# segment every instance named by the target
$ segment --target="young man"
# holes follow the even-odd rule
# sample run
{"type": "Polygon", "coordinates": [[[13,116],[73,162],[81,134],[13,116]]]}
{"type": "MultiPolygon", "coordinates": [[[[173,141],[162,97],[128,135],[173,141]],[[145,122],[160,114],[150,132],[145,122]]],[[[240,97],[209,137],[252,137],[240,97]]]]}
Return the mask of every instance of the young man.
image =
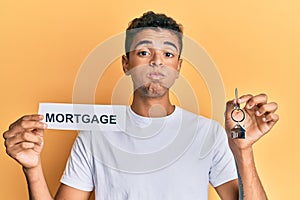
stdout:
{"type": "MultiPolygon", "coordinates": [[[[148,128],[149,123],[153,124],[163,122],[149,139],[134,137],[122,131],[114,132],[86,131],[80,133],[75,142],[55,199],[87,200],[92,190],[96,190],[96,199],[107,200],[114,199],[140,199],[144,200],[173,199],[207,199],[208,183],[212,184],[221,198],[226,200],[239,199],[239,192],[243,188],[243,198],[252,200],[267,199],[266,195],[255,168],[252,145],[271,129],[279,118],[275,112],[277,108],[277,103],[267,103],[267,95],[261,94],[256,96],[245,95],[236,100],[228,101],[225,114],[225,128],[228,137],[223,129],[217,123],[203,117],[197,116],[171,104],[169,97],[169,89],[179,74],[182,62],[180,55],[182,47],[182,27],[172,19],[162,14],[148,12],[141,17],[133,20],[127,29],[126,44],[126,54],[121,58],[124,71],[127,75],[131,75],[134,85],[134,96],[132,104],[127,110],[127,114],[141,133],[148,128]],[[145,170],[145,173],[136,173],[120,169],[123,157],[118,157],[111,149],[105,150],[102,142],[104,138],[126,150],[138,154],[149,153],[165,147],[176,139],[178,134],[188,137],[192,132],[193,140],[181,155],[171,162],[154,170],[145,170]],[[237,103],[246,103],[244,110],[246,117],[245,126],[247,130],[247,139],[232,139],[231,130],[235,124],[231,118],[231,113],[237,103]],[[205,156],[199,156],[204,138],[216,136],[205,156]],[[238,184],[236,165],[242,181],[242,188],[238,184]],[[109,159],[113,160],[114,168],[105,162],[109,159]]],[[[21,118],[12,124],[7,131],[3,134],[8,154],[22,165],[27,179],[31,199],[53,199],[50,194],[42,170],[40,156],[43,146],[43,133],[47,126],[41,122],[44,116],[34,115],[29,115],[21,118]]],[[[133,167],[141,167],[146,169],[149,164],[147,158],[142,164],[141,159],[133,163],[133,167]]]]}

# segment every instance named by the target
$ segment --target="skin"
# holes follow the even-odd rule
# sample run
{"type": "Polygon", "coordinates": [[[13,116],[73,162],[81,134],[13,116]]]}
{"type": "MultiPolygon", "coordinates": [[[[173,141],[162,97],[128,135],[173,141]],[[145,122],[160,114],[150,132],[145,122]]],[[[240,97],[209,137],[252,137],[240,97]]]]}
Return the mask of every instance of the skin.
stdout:
{"type": "MultiPolygon", "coordinates": [[[[175,107],[170,103],[169,94],[169,89],[177,78],[179,74],[182,62],[178,55],[179,49],[179,44],[176,36],[168,30],[162,29],[157,30],[145,29],[137,34],[132,44],[128,59],[125,55],[122,58],[122,63],[125,74],[132,76],[134,87],[134,95],[133,102],[131,106],[133,111],[142,116],[149,117],[160,117],[169,115],[173,112],[175,107]]],[[[228,135],[229,144],[235,158],[243,182],[244,194],[244,199],[254,200],[268,199],[256,171],[252,146],[256,142],[267,133],[268,133],[280,118],[274,113],[277,109],[277,104],[273,102],[268,103],[266,94],[261,94],[254,96],[249,94],[240,97],[237,102],[234,99],[227,102],[225,114],[225,128],[228,135]],[[247,130],[247,139],[231,139],[230,130],[236,124],[230,119],[230,114],[234,107],[235,103],[245,104],[244,110],[246,114],[246,119],[244,124],[247,130]]],[[[42,122],[43,116],[37,115],[27,115],[15,121],[3,135],[5,143],[7,154],[21,164],[28,183],[30,197],[32,200],[43,199],[53,199],[48,189],[42,169],[40,154],[43,148],[44,140],[43,135],[47,125],[42,122]]],[[[61,184],[54,199],[88,200],[91,193],[83,191],[61,184]]],[[[221,199],[226,200],[238,199],[239,194],[238,181],[234,179],[215,188],[221,199]]]]}
{"type": "Polygon", "coordinates": [[[179,44],[176,35],[166,30],[159,30],[145,29],[137,34],[131,46],[131,51],[128,58],[125,56],[122,57],[122,63],[125,74],[131,75],[134,85],[134,95],[133,102],[131,106],[134,112],[142,116],[151,117],[155,116],[160,117],[171,114],[174,110],[174,106],[170,104],[169,93],[169,89],[173,84],[175,80],[178,76],[181,68],[182,59],[179,59],[179,44]],[[149,112],[154,107],[161,107],[155,113],[149,114],[149,112]],[[164,114],[159,115],[160,112],[164,114]]]}

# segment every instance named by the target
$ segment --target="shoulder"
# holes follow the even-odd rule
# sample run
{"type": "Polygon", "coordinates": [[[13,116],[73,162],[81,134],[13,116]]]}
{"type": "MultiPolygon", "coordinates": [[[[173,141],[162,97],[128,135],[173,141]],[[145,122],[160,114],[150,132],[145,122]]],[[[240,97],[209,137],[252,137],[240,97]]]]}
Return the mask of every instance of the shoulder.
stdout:
{"type": "Polygon", "coordinates": [[[90,152],[91,141],[93,140],[93,136],[92,131],[79,131],[77,136],[73,145],[72,151],[78,152],[78,151],[82,152],[86,152],[86,153],[90,152]]]}
{"type": "Polygon", "coordinates": [[[196,114],[179,107],[176,107],[177,111],[177,112],[181,114],[183,119],[186,120],[196,120],[198,125],[198,129],[201,130],[205,129],[206,131],[211,132],[218,132],[218,134],[221,130],[221,133],[224,129],[220,123],[215,120],[211,119],[201,115],[196,114]]]}
{"type": "Polygon", "coordinates": [[[82,131],[83,130],[79,131],[77,137],[76,136],[76,141],[84,143],[90,141],[92,136],[91,131],[84,131],[86,130],[82,131]]]}
{"type": "Polygon", "coordinates": [[[214,152],[222,146],[227,144],[227,136],[225,131],[222,125],[218,122],[212,119],[210,119],[201,115],[196,114],[181,108],[178,108],[182,115],[183,121],[187,121],[186,123],[188,128],[192,127],[197,130],[196,133],[195,141],[194,141],[200,151],[200,158],[204,158],[212,152],[214,152]]]}

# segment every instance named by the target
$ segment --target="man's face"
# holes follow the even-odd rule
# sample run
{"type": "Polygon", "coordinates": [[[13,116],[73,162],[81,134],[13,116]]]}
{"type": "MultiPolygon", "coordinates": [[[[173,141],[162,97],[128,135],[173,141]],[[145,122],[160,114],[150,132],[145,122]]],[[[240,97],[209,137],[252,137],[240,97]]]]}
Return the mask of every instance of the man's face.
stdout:
{"type": "Polygon", "coordinates": [[[146,96],[151,97],[160,97],[166,94],[178,76],[181,66],[182,61],[179,57],[180,48],[177,36],[167,29],[160,29],[154,30],[148,28],[137,33],[131,45],[129,57],[123,56],[122,61],[124,72],[130,76],[131,74],[134,85],[134,89],[146,96]]]}

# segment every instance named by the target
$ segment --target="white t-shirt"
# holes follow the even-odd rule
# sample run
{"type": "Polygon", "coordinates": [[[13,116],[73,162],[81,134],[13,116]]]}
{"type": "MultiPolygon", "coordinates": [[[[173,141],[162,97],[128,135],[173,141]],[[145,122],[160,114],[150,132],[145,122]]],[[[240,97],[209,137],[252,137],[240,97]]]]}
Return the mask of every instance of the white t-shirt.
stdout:
{"type": "Polygon", "coordinates": [[[61,182],[69,186],[86,191],[96,190],[96,200],[203,200],[208,199],[208,187],[209,183],[216,187],[238,177],[233,156],[229,148],[226,134],[224,130],[217,122],[194,114],[177,107],[171,115],[159,118],[148,118],[137,115],[128,106],[126,116],[126,129],[118,131],[86,131],[80,132],[74,144],[61,182]]]}

